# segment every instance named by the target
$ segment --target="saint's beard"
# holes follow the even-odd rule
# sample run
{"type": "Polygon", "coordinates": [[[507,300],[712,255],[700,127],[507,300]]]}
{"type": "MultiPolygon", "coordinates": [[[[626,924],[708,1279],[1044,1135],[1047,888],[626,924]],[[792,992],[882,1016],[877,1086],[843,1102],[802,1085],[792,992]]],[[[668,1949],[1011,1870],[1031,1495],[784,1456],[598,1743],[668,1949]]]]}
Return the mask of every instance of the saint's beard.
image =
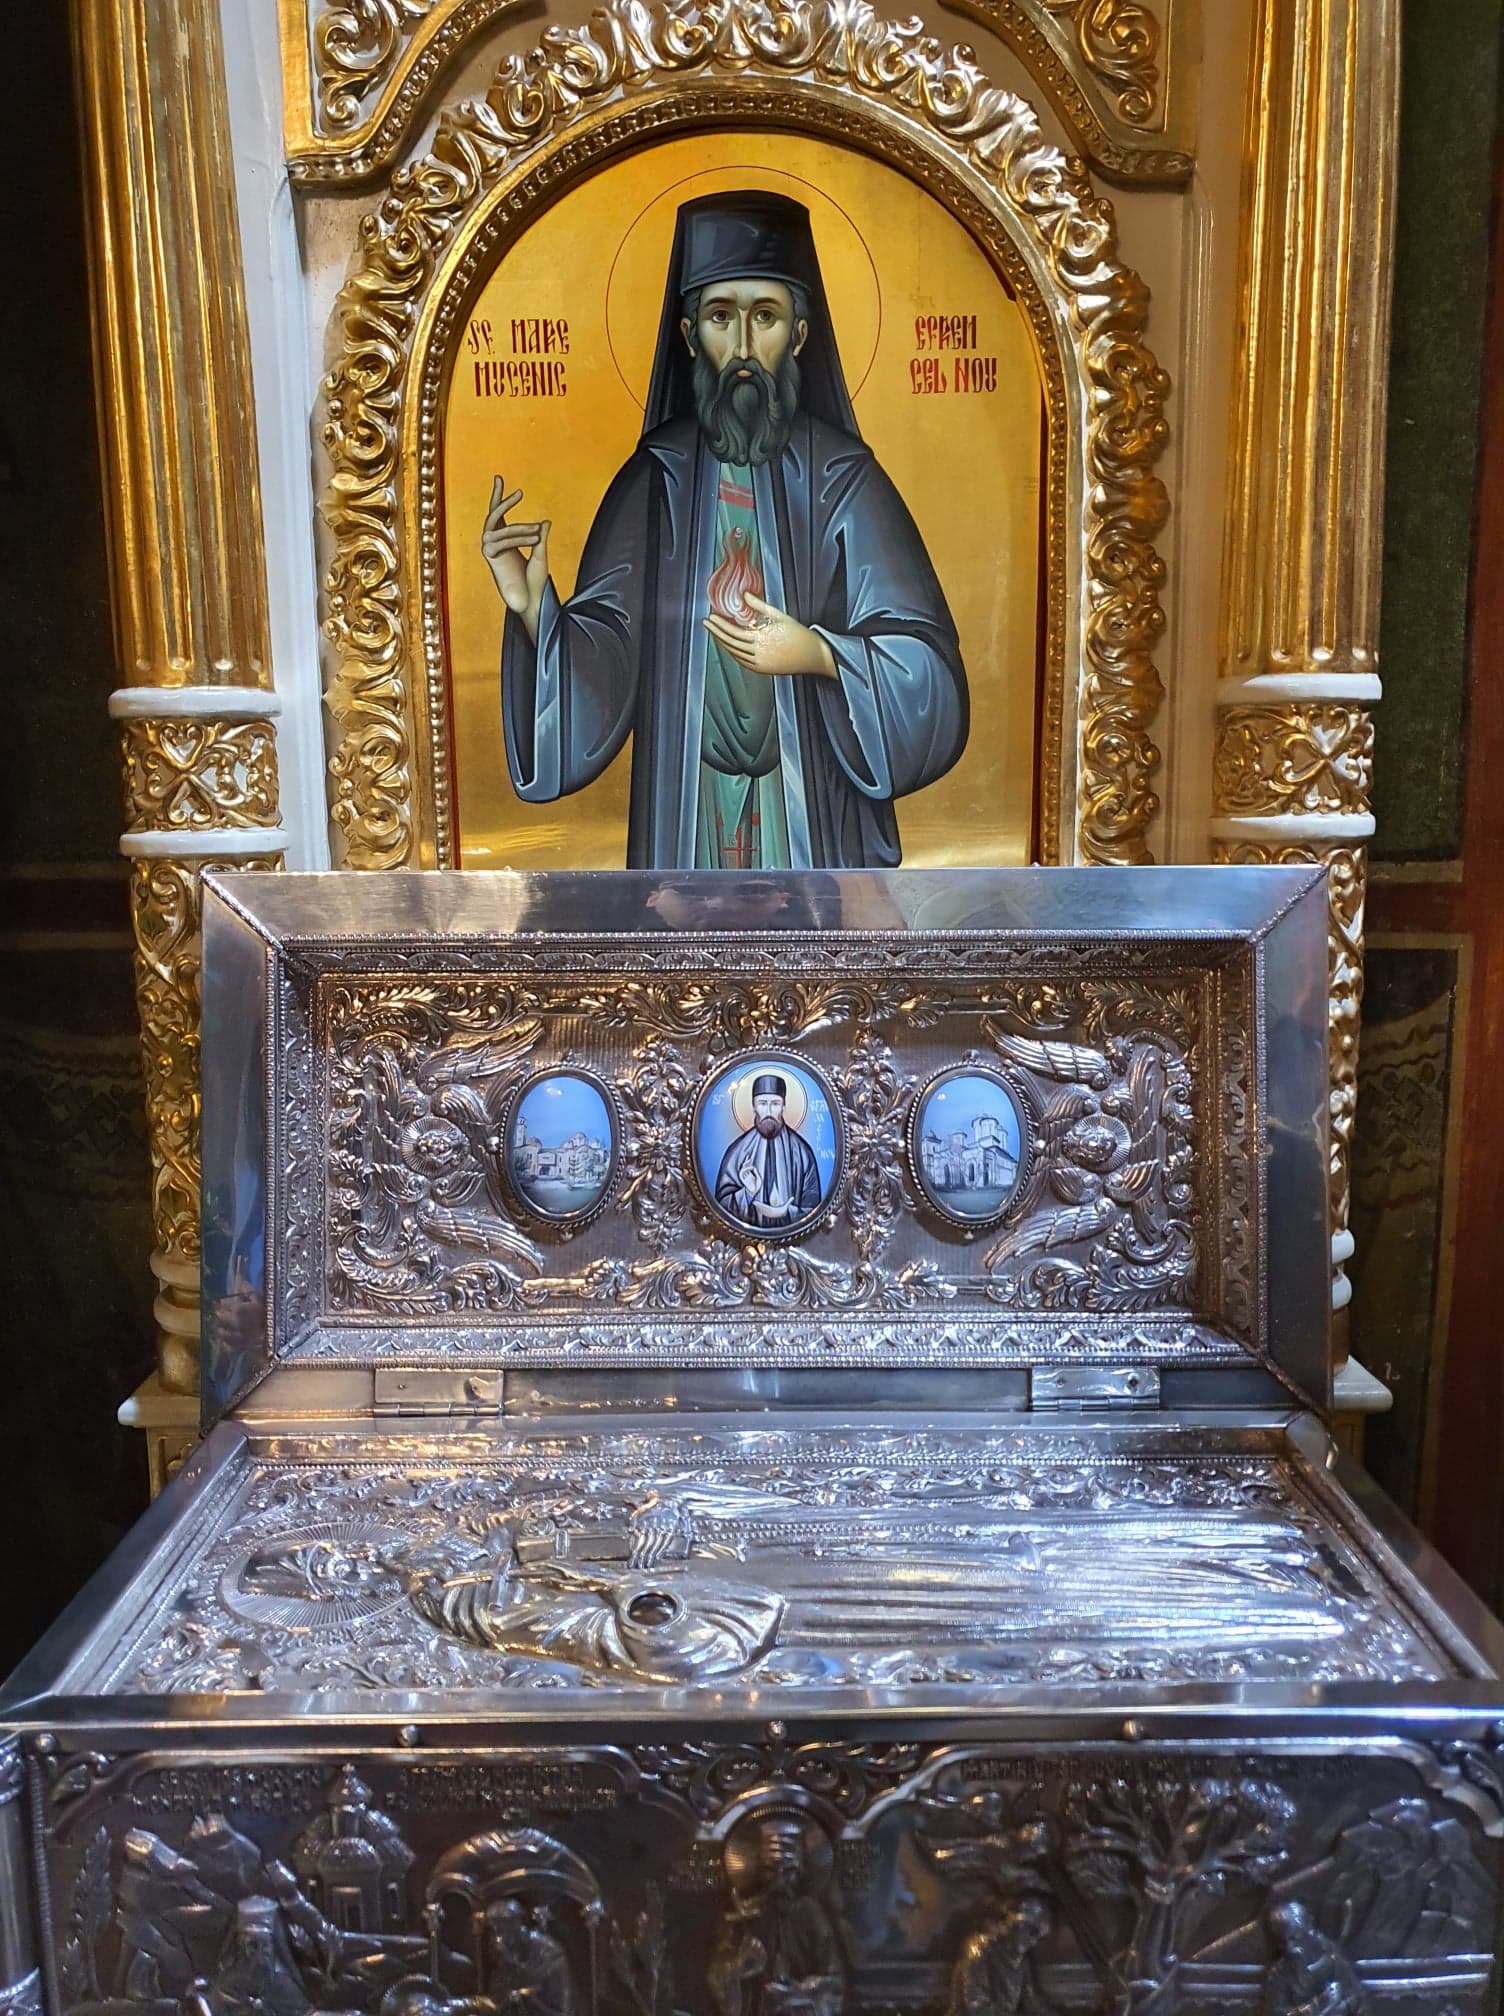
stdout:
{"type": "Polygon", "coordinates": [[[696,415],[711,452],[719,462],[756,466],[775,460],[786,444],[799,403],[800,375],[793,349],[789,348],[774,374],[753,359],[734,359],[720,372],[701,349],[693,358],[693,387],[696,415]]]}
{"type": "Polygon", "coordinates": [[[754,1123],[757,1132],[765,1139],[775,1138],[782,1130],[784,1123],[782,1119],[768,1116],[756,1116],[754,1123]]]}

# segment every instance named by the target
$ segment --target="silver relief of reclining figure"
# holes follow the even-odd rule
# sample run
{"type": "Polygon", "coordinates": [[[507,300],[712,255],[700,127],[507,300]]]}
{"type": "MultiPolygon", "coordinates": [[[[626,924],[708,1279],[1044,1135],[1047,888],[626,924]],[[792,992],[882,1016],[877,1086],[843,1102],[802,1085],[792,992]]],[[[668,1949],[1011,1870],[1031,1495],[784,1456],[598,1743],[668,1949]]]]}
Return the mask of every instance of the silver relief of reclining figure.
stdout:
{"type": "Polygon", "coordinates": [[[409,1592],[419,1613],[438,1628],[467,1643],[518,1656],[557,1661],[595,1671],[662,1684],[723,1677],[748,1669],[773,1646],[784,1611],[782,1599],[770,1590],[725,1582],[684,1567],[617,1571],[555,1557],[521,1562],[511,1522],[501,1521],[496,1529],[492,1561],[456,1576],[419,1576],[409,1592]]]}
{"type": "Polygon", "coordinates": [[[294,1673],[302,1684],[413,1685],[431,1672],[476,1685],[674,1685],[735,1680],[778,1685],[1028,1683],[1041,1678],[1437,1677],[1446,1659],[1394,1611],[1352,1550],[1262,1462],[1227,1480],[1190,1464],[1162,1477],[1150,1466],[1063,1466],[1022,1479],[986,1465],[907,1476],[889,1462],[854,1468],[735,1458],[648,1478],[639,1467],[559,1470],[551,1463],[454,1479],[416,1476],[396,1485],[320,1469],[266,1482],[174,1596],[158,1632],[133,1655],[137,1681],[163,1687],[271,1685],[294,1673]]]}

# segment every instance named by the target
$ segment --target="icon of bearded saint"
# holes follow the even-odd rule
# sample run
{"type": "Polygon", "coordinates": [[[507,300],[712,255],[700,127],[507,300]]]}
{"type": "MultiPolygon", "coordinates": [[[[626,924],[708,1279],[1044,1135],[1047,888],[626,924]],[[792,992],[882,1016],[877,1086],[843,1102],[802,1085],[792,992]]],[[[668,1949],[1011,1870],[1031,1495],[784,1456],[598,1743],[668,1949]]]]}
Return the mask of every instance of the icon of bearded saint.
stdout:
{"type": "Polygon", "coordinates": [[[841,367],[806,209],[781,196],[751,191],[699,199],[680,207],[642,437],[602,500],[584,549],[575,594],[561,603],[548,570],[548,522],[507,522],[522,496],[496,480],[481,544],[506,605],[502,657],[502,711],[510,776],[521,799],[549,802],[592,783],[633,735],[627,866],[657,868],[888,866],[902,858],[894,800],[936,781],[959,759],[968,737],[968,694],[955,626],[919,532],[895,488],[860,438],[841,367]]]}
{"type": "Polygon", "coordinates": [[[768,1073],[758,1075],[752,1086],[753,1125],[734,1139],[723,1156],[715,1188],[716,1201],[734,1218],[757,1229],[772,1232],[790,1230],[819,1209],[823,1194],[817,1158],[799,1132],[785,1121],[787,1082],[782,1076],[768,1073]]]}

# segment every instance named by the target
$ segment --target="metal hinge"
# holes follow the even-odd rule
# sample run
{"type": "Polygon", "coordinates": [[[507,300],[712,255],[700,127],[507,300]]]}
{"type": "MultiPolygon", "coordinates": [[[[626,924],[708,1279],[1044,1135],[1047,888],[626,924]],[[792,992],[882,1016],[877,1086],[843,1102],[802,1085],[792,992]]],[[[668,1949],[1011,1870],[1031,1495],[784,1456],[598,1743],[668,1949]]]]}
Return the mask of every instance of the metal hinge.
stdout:
{"type": "Polygon", "coordinates": [[[1145,1366],[1068,1365],[1031,1368],[1030,1379],[1030,1407],[1037,1411],[1129,1410],[1154,1408],[1160,1405],[1160,1381],[1157,1369],[1145,1366]]]}
{"type": "Polygon", "coordinates": [[[502,1376],[500,1372],[429,1370],[377,1367],[374,1371],[373,1414],[378,1417],[432,1417],[497,1415],[502,1408],[502,1376]]]}

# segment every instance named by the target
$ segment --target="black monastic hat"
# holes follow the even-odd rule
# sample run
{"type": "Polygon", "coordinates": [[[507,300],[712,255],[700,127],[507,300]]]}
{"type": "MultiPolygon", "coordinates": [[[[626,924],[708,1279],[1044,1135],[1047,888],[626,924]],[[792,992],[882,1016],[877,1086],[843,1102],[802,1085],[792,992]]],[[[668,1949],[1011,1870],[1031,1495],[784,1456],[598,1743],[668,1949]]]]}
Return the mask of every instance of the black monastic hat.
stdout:
{"type": "Polygon", "coordinates": [[[807,208],[792,199],[764,190],[744,190],[698,198],[682,205],[678,212],[643,431],[648,434],[667,421],[693,415],[692,358],[680,328],[685,297],[716,281],[764,277],[801,289],[808,311],[809,335],[799,356],[801,408],[854,436],[859,434],[837,349],[807,208]]]}
{"type": "Polygon", "coordinates": [[[752,1098],[774,1096],[787,1099],[787,1084],[785,1079],[775,1074],[761,1074],[754,1081],[752,1089],[752,1098]]]}

